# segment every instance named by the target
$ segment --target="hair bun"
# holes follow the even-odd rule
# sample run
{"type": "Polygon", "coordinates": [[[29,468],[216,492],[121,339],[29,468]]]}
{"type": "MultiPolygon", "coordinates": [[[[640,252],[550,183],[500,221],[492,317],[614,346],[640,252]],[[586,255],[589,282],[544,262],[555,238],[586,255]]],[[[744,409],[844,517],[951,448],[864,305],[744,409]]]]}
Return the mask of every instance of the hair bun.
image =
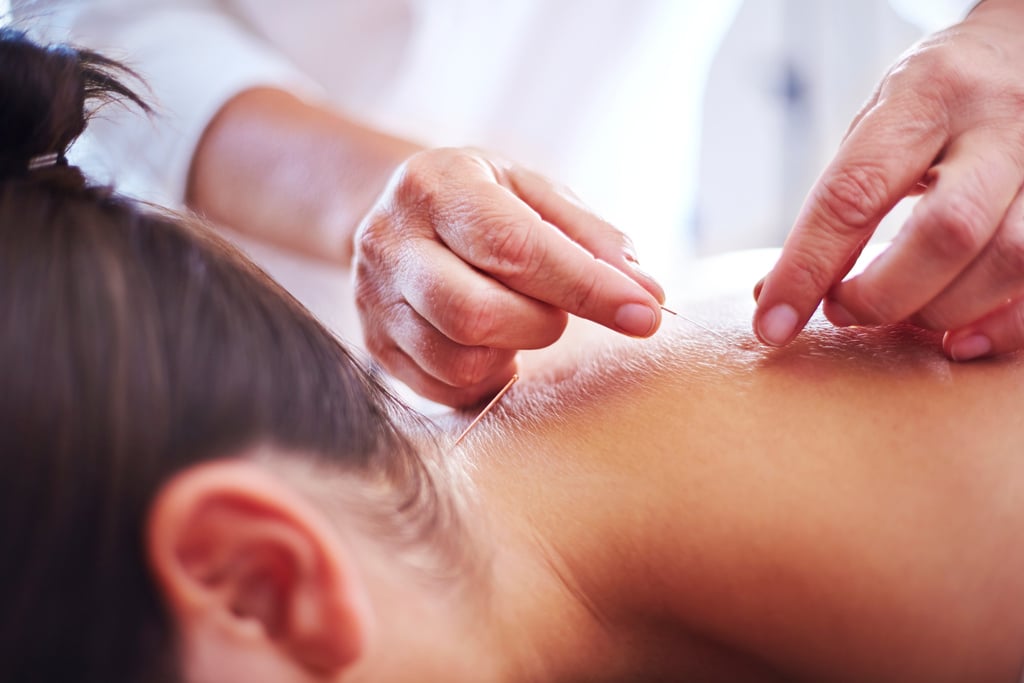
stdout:
{"type": "Polygon", "coordinates": [[[118,76],[136,76],[129,69],[96,53],[64,46],[43,47],[30,40],[24,32],[0,27],[0,177],[19,175],[27,171],[32,158],[55,154],[61,159],[75,139],[84,131],[91,112],[87,108],[92,101],[130,100],[149,113],[149,106],[119,80],[118,76]]]}

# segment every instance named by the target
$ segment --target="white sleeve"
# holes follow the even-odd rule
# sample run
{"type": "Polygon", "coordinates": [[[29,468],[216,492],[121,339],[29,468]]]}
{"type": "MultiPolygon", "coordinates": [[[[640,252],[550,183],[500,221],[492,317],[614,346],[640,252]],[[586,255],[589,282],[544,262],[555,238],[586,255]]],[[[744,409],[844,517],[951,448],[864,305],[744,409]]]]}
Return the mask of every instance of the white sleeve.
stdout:
{"type": "Polygon", "coordinates": [[[909,21],[916,24],[928,32],[933,32],[950,26],[962,20],[978,2],[978,0],[889,0],[892,7],[902,16],[909,21]]]}
{"type": "Polygon", "coordinates": [[[72,151],[73,157],[95,180],[114,183],[121,192],[168,206],[178,206],[183,202],[189,168],[195,147],[210,120],[229,99],[247,89],[260,86],[278,87],[306,94],[318,93],[318,87],[259,37],[251,33],[216,0],[68,0],[50,3],[30,2],[37,17],[16,17],[23,23],[47,22],[50,30],[41,32],[50,40],[69,40],[125,62],[142,76],[152,93],[142,92],[157,110],[153,118],[115,106],[105,108],[91,121],[87,135],[72,151]]]}

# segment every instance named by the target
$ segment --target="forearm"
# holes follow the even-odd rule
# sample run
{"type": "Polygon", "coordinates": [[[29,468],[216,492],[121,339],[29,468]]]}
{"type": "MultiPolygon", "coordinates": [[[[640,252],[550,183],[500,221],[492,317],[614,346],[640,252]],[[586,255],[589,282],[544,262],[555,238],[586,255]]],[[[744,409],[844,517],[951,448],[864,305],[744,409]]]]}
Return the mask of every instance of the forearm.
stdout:
{"type": "Polygon", "coordinates": [[[384,186],[393,170],[420,147],[414,144],[371,129],[327,108],[316,106],[278,89],[250,89],[231,99],[208,125],[195,151],[189,175],[186,201],[191,207],[211,219],[240,232],[312,256],[347,265],[351,258],[353,232],[384,186]]]}

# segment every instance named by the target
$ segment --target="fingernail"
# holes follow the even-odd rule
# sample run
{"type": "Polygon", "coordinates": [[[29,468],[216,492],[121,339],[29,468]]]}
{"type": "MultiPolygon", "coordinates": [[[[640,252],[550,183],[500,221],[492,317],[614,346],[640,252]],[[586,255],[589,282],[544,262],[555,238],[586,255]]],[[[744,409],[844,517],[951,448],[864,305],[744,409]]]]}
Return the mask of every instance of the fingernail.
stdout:
{"type": "Polygon", "coordinates": [[[788,342],[793,335],[798,322],[798,315],[795,309],[787,304],[779,304],[769,310],[759,317],[757,328],[758,337],[765,343],[772,346],[781,346],[788,342]]]}
{"type": "Polygon", "coordinates": [[[843,305],[832,299],[828,299],[825,303],[824,310],[827,318],[837,327],[849,327],[859,325],[859,322],[843,305]]]}
{"type": "Polygon", "coordinates": [[[614,322],[619,329],[628,334],[639,337],[647,337],[654,331],[657,320],[656,313],[650,308],[642,304],[630,303],[620,307],[616,313],[614,322]]]}
{"type": "Polygon", "coordinates": [[[975,334],[953,342],[950,348],[950,354],[955,361],[969,361],[980,357],[989,355],[992,350],[992,342],[988,337],[980,334],[975,334]]]}

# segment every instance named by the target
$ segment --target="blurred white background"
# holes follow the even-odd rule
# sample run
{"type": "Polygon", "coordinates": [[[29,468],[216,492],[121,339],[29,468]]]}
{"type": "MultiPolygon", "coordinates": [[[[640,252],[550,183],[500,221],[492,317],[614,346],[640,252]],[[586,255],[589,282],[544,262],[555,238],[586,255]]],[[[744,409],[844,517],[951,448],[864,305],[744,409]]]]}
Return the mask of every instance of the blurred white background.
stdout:
{"type": "MultiPolygon", "coordinates": [[[[692,257],[781,244],[815,178],[834,154],[848,124],[891,63],[927,31],[957,20],[965,0],[718,0],[713,3],[661,0],[630,4],[609,0],[597,4],[559,6],[563,20],[614,25],[615,17],[644,8],[644,20],[635,22],[644,38],[617,62],[613,88],[586,102],[561,97],[562,118],[574,124],[554,131],[555,137],[530,139],[529,134],[550,112],[528,100],[500,104],[519,128],[498,143],[498,151],[537,168],[573,188],[588,204],[634,237],[644,267],[666,280],[692,257]]],[[[438,121],[418,110],[424,129],[395,130],[430,143],[431,133],[446,123],[450,129],[437,137],[442,144],[494,144],[472,127],[471,97],[452,110],[469,112],[438,121]]],[[[523,86],[534,85],[536,70],[488,62],[473,33],[455,26],[439,54],[464,51],[457,63],[475,62],[488,78],[529,75],[523,86]]],[[[123,167],[100,168],[124,133],[122,128],[99,149],[90,150],[86,139],[76,152],[98,164],[88,170],[130,192],[136,187],[123,167]]],[[[60,4],[18,0],[34,25],[52,21],[47,7],[60,4]]],[[[900,225],[908,207],[902,207],[882,226],[880,238],[889,238],[900,225]]],[[[558,44],[558,52],[540,57],[541,63],[574,59],[574,45],[558,44]]],[[[438,70],[449,62],[433,60],[426,50],[419,57],[419,71],[438,70]]],[[[132,49],[117,43],[114,56],[131,59],[132,49]]],[[[143,197],[167,204],[178,199],[141,192],[143,197]]],[[[85,0],[63,0],[68,6],[85,5],[85,0]]],[[[416,90],[405,99],[426,101],[416,90]]],[[[444,97],[458,100],[457,86],[444,97]]],[[[9,8],[10,0],[0,0],[0,12],[9,8]]],[[[477,15],[492,10],[475,4],[477,15]]],[[[554,80],[569,91],[574,83],[554,80]]],[[[46,39],[61,40],[62,35],[50,33],[46,39]]],[[[608,51],[621,47],[609,42],[608,51]]]]}
{"type": "MultiPolygon", "coordinates": [[[[491,6],[471,0],[402,0],[413,5],[469,10],[486,32],[452,23],[441,44],[420,45],[401,93],[409,106],[394,109],[420,125],[402,129],[403,117],[379,119],[394,130],[428,143],[483,145],[536,168],[572,188],[587,203],[633,237],[642,264],[671,292],[696,297],[731,286],[746,293],[770,264],[774,252],[754,248],[781,246],[813,181],[834,154],[850,120],[896,58],[926,32],[957,21],[968,0],[576,0],[519,0],[502,6],[516,15],[541,6],[560,15],[563,23],[525,32],[547,49],[502,62],[488,57],[487,36],[508,37],[507,23],[491,6]],[[506,125],[488,139],[473,121],[480,99],[466,83],[486,88],[498,81],[510,86],[511,98],[490,101],[506,125]],[[448,74],[443,95],[454,103],[439,120],[424,89],[430,73],[448,74]],[[567,34],[603,37],[601,59],[588,62],[567,34]],[[610,84],[585,98],[574,81],[597,74],[610,84]],[[548,96],[541,106],[530,92],[548,96]],[[636,44],[625,53],[625,35],[636,44]]],[[[159,132],[155,121],[113,108],[91,121],[89,133],[72,149],[72,158],[94,178],[146,199],[174,206],[181,194],[157,187],[123,160],[165,144],[187,156],[192,146],[172,125],[159,132]]],[[[343,269],[237,236],[240,246],[341,336],[359,347],[361,339],[349,274],[343,269]]],[[[68,40],[68,30],[54,8],[160,2],[143,0],[0,0],[0,15],[15,6],[18,25],[47,41],[68,40]]],[[[125,14],[112,11],[98,23],[109,42],[92,46],[133,64],[157,86],[144,64],[164,49],[154,37],[160,25],[126,36],[118,33],[125,14]]],[[[176,87],[191,97],[192,83],[174,70],[152,93],[158,107],[176,87]]],[[[197,57],[230,70],[215,48],[190,41],[189,48],[197,57]]],[[[903,205],[883,224],[876,243],[894,235],[909,208],[903,205]]],[[[226,7],[265,0],[189,0],[226,7]]],[[[308,38],[306,28],[296,27],[298,45],[308,38]]],[[[165,0],[168,12],[180,7],[176,0],[165,0]]]]}
{"type": "MultiPolygon", "coordinates": [[[[850,122],[889,66],[922,35],[925,27],[910,23],[891,0],[747,0],[721,43],[704,91],[696,199],[689,234],[697,256],[744,248],[780,245],[798,212],[811,185],[834,154],[850,122]]],[[[907,209],[903,206],[882,228],[879,238],[887,238],[898,227],[907,209]]]]}

